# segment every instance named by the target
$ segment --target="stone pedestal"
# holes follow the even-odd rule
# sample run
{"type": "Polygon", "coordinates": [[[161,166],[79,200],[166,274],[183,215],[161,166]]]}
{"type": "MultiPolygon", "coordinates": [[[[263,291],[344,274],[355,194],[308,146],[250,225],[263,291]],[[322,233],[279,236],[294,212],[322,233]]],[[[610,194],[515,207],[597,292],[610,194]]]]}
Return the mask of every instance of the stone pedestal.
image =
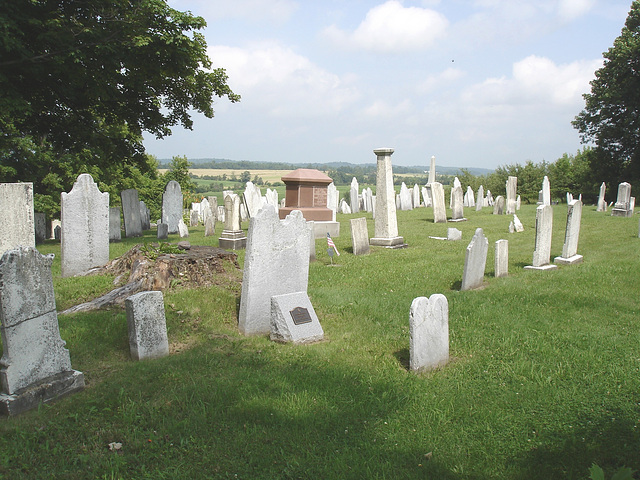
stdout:
{"type": "Polygon", "coordinates": [[[405,246],[403,237],[398,235],[395,199],[395,194],[393,186],[393,176],[390,156],[395,152],[392,148],[382,148],[373,150],[377,157],[376,203],[375,228],[374,227],[375,236],[370,239],[370,245],[397,248],[405,246]]]}
{"type": "Polygon", "coordinates": [[[224,249],[233,250],[237,250],[242,249],[246,247],[247,238],[243,230],[223,230],[220,238],[219,239],[219,247],[224,249]]]}
{"type": "Polygon", "coordinates": [[[320,171],[313,169],[298,169],[280,178],[286,184],[285,203],[285,207],[278,210],[279,218],[283,219],[294,210],[300,210],[305,220],[310,221],[333,221],[333,213],[331,209],[327,207],[328,203],[328,185],[332,183],[332,179],[320,171]]]}
{"type": "Polygon", "coordinates": [[[611,216],[631,217],[633,213],[633,209],[631,206],[631,186],[628,182],[624,182],[619,184],[617,200],[612,210],[611,216]]]}

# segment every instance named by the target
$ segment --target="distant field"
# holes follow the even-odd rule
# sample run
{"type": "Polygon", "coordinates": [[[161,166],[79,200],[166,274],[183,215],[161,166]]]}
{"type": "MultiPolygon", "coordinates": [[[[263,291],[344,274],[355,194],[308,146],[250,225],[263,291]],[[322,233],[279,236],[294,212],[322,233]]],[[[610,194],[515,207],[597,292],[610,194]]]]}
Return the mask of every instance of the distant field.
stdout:
{"type": "MultiPolygon", "coordinates": [[[[281,181],[281,177],[291,172],[293,170],[270,170],[262,169],[258,170],[246,169],[196,169],[192,168],[188,171],[195,176],[218,176],[226,174],[229,177],[234,174],[238,177],[245,171],[249,171],[252,179],[257,175],[259,177],[265,182],[273,183],[281,181]]],[[[164,173],[168,169],[159,169],[159,173],[164,173]]]]}

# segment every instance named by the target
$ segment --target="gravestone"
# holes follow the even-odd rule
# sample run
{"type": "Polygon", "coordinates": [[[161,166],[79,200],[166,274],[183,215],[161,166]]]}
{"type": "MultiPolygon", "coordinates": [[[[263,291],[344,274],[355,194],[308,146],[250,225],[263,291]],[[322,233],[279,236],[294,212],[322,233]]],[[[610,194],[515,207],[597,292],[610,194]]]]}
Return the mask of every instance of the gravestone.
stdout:
{"type": "Polygon", "coordinates": [[[518,212],[521,208],[521,196],[519,195],[517,195],[516,200],[516,209],[518,212]]]}
{"type": "Polygon", "coordinates": [[[436,182],[436,169],[435,156],[432,156],[431,159],[429,174],[428,179],[428,184],[432,184],[432,183],[436,182]]]}
{"type": "Polygon", "coordinates": [[[498,196],[495,200],[493,214],[496,215],[503,215],[504,213],[504,197],[502,196],[498,196]]]}
{"type": "Polygon", "coordinates": [[[515,213],[513,216],[513,219],[514,231],[519,233],[524,231],[524,228],[522,223],[519,219],[515,213]]]}
{"type": "Polygon", "coordinates": [[[431,207],[432,205],[430,191],[430,185],[428,189],[427,186],[422,186],[424,187],[421,187],[422,200],[425,207],[431,207]]]}
{"type": "Polygon", "coordinates": [[[310,244],[309,261],[311,262],[316,261],[316,245],[315,233],[314,229],[315,223],[314,221],[307,221],[306,223],[310,230],[310,244]]]}
{"type": "Polygon", "coordinates": [[[536,234],[532,265],[523,267],[526,269],[543,270],[557,269],[557,265],[550,265],[550,254],[552,234],[552,229],[553,211],[551,205],[539,205],[536,210],[536,234]]]}
{"type": "Polygon", "coordinates": [[[359,190],[359,185],[357,180],[354,176],[351,181],[350,194],[350,205],[351,213],[359,213],[359,198],[358,194],[359,190]]]}
{"type": "Polygon", "coordinates": [[[473,190],[472,190],[471,186],[469,186],[467,187],[467,191],[466,193],[468,197],[468,206],[471,207],[476,207],[476,204],[473,190]]]}
{"type": "Polygon", "coordinates": [[[120,207],[109,207],[109,242],[117,242],[121,241],[121,224],[120,207]]]}
{"type": "Polygon", "coordinates": [[[506,183],[506,214],[512,214],[516,212],[516,205],[517,183],[517,176],[509,176],[506,183]]]}
{"type": "MultiPolygon", "coordinates": [[[[124,222],[125,238],[134,237],[142,235],[142,224],[140,214],[140,208],[138,191],[135,189],[129,189],[121,191],[121,200],[123,212],[124,222]]],[[[64,225],[64,219],[63,221],[63,227],[64,225]]]]}
{"type": "Polygon", "coordinates": [[[194,227],[198,226],[199,222],[199,209],[192,209],[190,212],[190,222],[189,227],[194,227]]]}
{"type": "Polygon", "coordinates": [[[372,193],[372,191],[370,187],[365,188],[367,189],[363,189],[363,193],[364,205],[366,211],[370,213],[374,213],[374,205],[375,207],[374,198],[375,198],[372,193]]]}
{"type": "Polygon", "coordinates": [[[550,183],[548,177],[544,175],[542,186],[542,205],[551,205],[550,183]]]}
{"type": "Polygon", "coordinates": [[[35,247],[35,229],[34,218],[33,183],[0,183],[0,224],[3,226],[0,229],[0,253],[19,246],[28,246],[35,247]]]}
{"type": "Polygon", "coordinates": [[[324,333],[317,316],[306,291],[285,294],[271,296],[270,327],[270,340],[282,343],[304,344],[316,342],[323,340],[324,333]]]}
{"type": "Polygon", "coordinates": [[[349,205],[343,197],[340,201],[339,208],[340,213],[345,214],[350,214],[352,213],[349,205]]]}
{"type": "Polygon", "coordinates": [[[258,335],[271,333],[271,297],[296,292],[306,292],[308,283],[310,232],[302,213],[297,210],[292,211],[282,222],[273,207],[267,204],[250,220],[245,256],[238,327],[243,335],[258,335]]]}
{"type": "Polygon", "coordinates": [[[151,226],[150,225],[150,211],[148,207],[146,206],[145,202],[141,200],[140,203],[140,211],[141,227],[143,231],[145,231],[150,230],[151,226]]]}
{"type": "MultiPolygon", "coordinates": [[[[61,277],[67,277],[84,273],[92,268],[104,265],[109,261],[110,220],[109,203],[109,193],[100,191],[90,174],[80,174],[69,193],[63,192],[61,196],[61,277]]],[[[136,203],[137,210],[139,219],[139,204],[136,203]]]]}
{"type": "Polygon", "coordinates": [[[370,245],[382,246],[393,248],[405,247],[404,238],[398,235],[398,230],[395,203],[395,194],[393,184],[393,175],[391,161],[391,156],[395,150],[389,148],[374,149],[377,158],[376,199],[374,229],[374,237],[370,239],[370,245]]]}
{"type": "Polygon", "coordinates": [[[248,181],[245,188],[244,195],[244,204],[246,205],[247,211],[249,218],[251,218],[257,214],[259,210],[263,207],[263,201],[261,193],[260,188],[252,182],[248,181]]]}
{"type": "Polygon", "coordinates": [[[207,219],[212,215],[211,207],[207,198],[205,198],[200,202],[201,204],[201,218],[203,225],[206,224],[207,219]]]}
{"type": "Polygon", "coordinates": [[[508,275],[508,241],[503,239],[502,239],[495,242],[494,274],[496,278],[504,277],[508,275]]]}
{"type": "Polygon", "coordinates": [[[411,305],[409,322],[410,326],[410,370],[415,372],[431,370],[444,365],[449,362],[449,338],[448,315],[448,300],[443,294],[434,294],[429,297],[419,297],[414,299],[411,305]]]}
{"type": "Polygon", "coordinates": [[[469,290],[481,287],[483,283],[486,264],[486,260],[488,251],[488,241],[483,232],[482,228],[477,228],[473,237],[466,250],[464,267],[462,281],[461,291],[469,290]]]}
{"type": "Polygon", "coordinates": [[[463,192],[461,187],[457,186],[452,189],[451,194],[451,199],[452,217],[449,221],[456,222],[465,221],[463,207],[463,192]]]}
{"type": "Polygon", "coordinates": [[[157,239],[160,240],[167,240],[168,238],[168,225],[165,223],[158,223],[157,226],[157,239]]]}
{"type": "Polygon", "coordinates": [[[452,185],[450,193],[450,201],[449,208],[452,208],[453,197],[452,195],[453,191],[456,187],[463,188],[461,187],[461,183],[459,180],[457,176],[454,179],[453,185],[452,185]]]}
{"type": "Polygon", "coordinates": [[[433,205],[433,209],[434,223],[445,223],[447,222],[445,201],[444,188],[439,182],[435,182],[430,185],[433,205]]]}
{"type": "Polygon", "coordinates": [[[484,189],[482,185],[480,185],[477,192],[476,203],[476,211],[480,211],[485,205],[484,206],[485,201],[484,196],[484,189]]]}
{"type": "Polygon", "coordinates": [[[265,195],[265,202],[268,204],[273,205],[277,212],[279,209],[279,204],[278,193],[276,189],[275,188],[273,189],[267,188],[265,195]]]}
{"type": "Polygon", "coordinates": [[[416,184],[415,183],[413,189],[412,194],[413,194],[412,198],[413,208],[417,208],[421,206],[420,195],[420,187],[416,184]]]}
{"type": "Polygon", "coordinates": [[[607,208],[607,205],[605,199],[606,184],[603,182],[600,187],[599,195],[597,203],[597,211],[600,212],[605,212],[607,208]]]}
{"type": "Polygon", "coordinates": [[[404,211],[405,210],[412,210],[413,208],[412,191],[408,189],[408,188],[404,182],[402,182],[399,197],[400,201],[400,205],[399,209],[404,211]]]}
{"type": "Polygon", "coordinates": [[[339,192],[334,183],[332,181],[327,188],[327,206],[332,212],[332,221],[335,222],[336,220],[336,215],[338,210],[339,200],[339,192]]]}
{"type": "Polygon", "coordinates": [[[54,254],[42,255],[33,247],[23,247],[7,250],[0,259],[0,323],[3,345],[0,374],[2,389],[0,396],[0,412],[9,415],[15,415],[83,388],[84,384],[83,374],[71,368],[69,353],[60,337],[51,270],[54,254]]]}
{"type": "Polygon", "coordinates": [[[566,226],[565,239],[561,256],[554,258],[554,263],[565,265],[569,265],[579,263],[583,261],[583,256],[577,254],[577,250],[579,237],[582,209],[582,202],[579,200],[573,200],[568,206],[567,221],[566,226]]]}
{"type": "Polygon", "coordinates": [[[134,360],[141,360],[159,358],[169,355],[169,351],[163,295],[161,291],[143,291],[128,297],[125,301],[130,353],[134,360]]]}
{"type": "Polygon", "coordinates": [[[630,217],[632,214],[631,203],[631,186],[628,182],[619,183],[617,198],[616,202],[612,210],[611,216],[630,217]]]}
{"type": "Polygon", "coordinates": [[[36,244],[44,243],[46,236],[46,217],[45,213],[34,213],[34,224],[35,240],[36,244]]]}
{"type": "Polygon", "coordinates": [[[183,219],[181,218],[178,223],[178,231],[179,235],[181,238],[185,238],[189,236],[189,233],[187,225],[185,224],[183,219]]]}
{"type": "Polygon", "coordinates": [[[492,194],[490,190],[487,190],[485,201],[485,205],[491,207],[495,206],[494,205],[494,199],[492,194]]]}
{"type": "MultiPolygon", "coordinates": [[[[225,226],[219,238],[219,247],[225,249],[237,250],[245,248],[247,242],[247,237],[241,228],[240,219],[240,197],[236,194],[229,194],[224,197],[225,213],[225,226]]],[[[264,207],[255,211],[257,216],[264,207]]],[[[273,209],[275,212],[275,207],[271,206],[273,209]]]]}
{"type": "Polygon", "coordinates": [[[162,198],[162,205],[161,222],[167,224],[169,234],[179,233],[178,224],[183,217],[183,196],[180,185],[177,181],[171,180],[166,184],[162,198]]]}
{"type": "Polygon", "coordinates": [[[51,234],[50,239],[55,239],[59,240],[59,235],[56,239],[55,232],[57,226],[58,228],[58,232],[60,231],[61,227],[61,223],[59,219],[54,219],[52,220],[51,221],[51,234]]]}
{"type": "Polygon", "coordinates": [[[447,240],[452,241],[462,240],[462,232],[459,230],[455,228],[448,228],[447,231],[447,240]]]}
{"type": "Polygon", "coordinates": [[[213,215],[209,215],[206,220],[205,223],[205,230],[204,235],[207,236],[214,236],[215,234],[215,216],[213,215]]]}
{"type": "Polygon", "coordinates": [[[370,252],[369,241],[367,226],[367,221],[365,217],[353,219],[350,220],[352,242],[353,254],[358,255],[368,254],[370,252]]]}
{"type": "Polygon", "coordinates": [[[60,241],[61,237],[61,225],[57,225],[54,229],[54,239],[60,241]]]}

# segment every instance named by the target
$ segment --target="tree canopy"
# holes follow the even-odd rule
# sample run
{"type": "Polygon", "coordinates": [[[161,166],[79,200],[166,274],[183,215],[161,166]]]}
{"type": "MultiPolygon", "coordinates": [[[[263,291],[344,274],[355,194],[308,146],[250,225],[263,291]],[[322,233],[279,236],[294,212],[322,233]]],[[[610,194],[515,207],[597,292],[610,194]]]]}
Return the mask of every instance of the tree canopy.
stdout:
{"type": "Polygon", "coordinates": [[[0,11],[0,181],[33,181],[35,193],[45,196],[44,203],[57,201],[61,191],[69,188],[79,173],[91,173],[95,179],[110,183],[123,181],[132,167],[148,173],[156,163],[149,162],[142,143],[142,132],[148,132],[159,138],[170,135],[173,125],[192,129],[191,111],[195,110],[210,118],[214,115],[213,106],[214,97],[227,97],[232,103],[240,99],[227,84],[227,75],[223,68],[212,69],[204,37],[199,31],[206,26],[203,18],[170,8],[164,0],[14,0],[5,3],[0,11]]]}
{"type": "Polygon", "coordinates": [[[613,46],[604,53],[604,66],[595,72],[595,78],[591,83],[591,92],[584,95],[586,107],[573,121],[574,127],[579,130],[583,143],[595,143],[591,164],[592,172],[602,180],[616,184],[621,181],[631,182],[640,180],[640,1],[634,0],[620,36],[615,39],[613,46]]]}

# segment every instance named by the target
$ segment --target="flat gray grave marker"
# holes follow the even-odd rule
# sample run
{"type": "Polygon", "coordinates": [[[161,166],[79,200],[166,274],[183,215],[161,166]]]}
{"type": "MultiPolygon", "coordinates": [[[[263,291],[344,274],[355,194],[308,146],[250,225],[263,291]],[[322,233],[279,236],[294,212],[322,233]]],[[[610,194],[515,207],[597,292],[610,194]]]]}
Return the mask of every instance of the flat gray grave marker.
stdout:
{"type": "Polygon", "coordinates": [[[315,311],[306,292],[303,291],[280,295],[271,296],[271,311],[270,318],[271,322],[270,335],[270,340],[284,343],[303,344],[321,341],[324,337],[324,333],[315,311]]]}
{"type": "Polygon", "coordinates": [[[162,205],[161,222],[168,225],[168,233],[171,234],[179,233],[178,225],[181,218],[183,218],[183,196],[180,185],[177,181],[171,180],[166,184],[162,198],[162,205]]]}
{"type": "Polygon", "coordinates": [[[163,295],[161,291],[144,291],[130,296],[125,300],[130,352],[133,360],[141,360],[159,358],[169,355],[169,347],[167,334],[163,295]]]}
{"type": "Polygon", "coordinates": [[[120,207],[109,207],[109,242],[117,242],[121,241],[121,212],[120,207]]]}
{"type": "Polygon", "coordinates": [[[165,223],[158,223],[157,226],[157,239],[160,240],[167,240],[168,238],[168,225],[165,223]]]}
{"type": "Polygon", "coordinates": [[[466,250],[461,290],[464,291],[481,287],[483,283],[486,264],[486,260],[488,251],[488,241],[483,232],[482,228],[477,228],[473,237],[466,250]]]}
{"type": "Polygon", "coordinates": [[[368,254],[370,252],[368,232],[367,225],[367,221],[365,217],[353,219],[350,220],[353,254],[358,255],[368,254]]]}
{"type": "Polygon", "coordinates": [[[417,372],[430,370],[445,365],[449,360],[448,300],[443,294],[434,294],[429,297],[419,297],[414,299],[411,305],[409,322],[410,326],[410,370],[417,372]]]}
{"type": "Polygon", "coordinates": [[[142,223],[140,215],[140,206],[138,192],[136,189],[126,189],[121,192],[121,200],[123,212],[125,236],[127,238],[131,237],[142,236],[142,223]]]}
{"type": "Polygon", "coordinates": [[[0,224],[3,226],[0,229],[0,253],[19,246],[28,246],[35,247],[35,227],[34,218],[33,183],[0,183],[0,224]]]}

